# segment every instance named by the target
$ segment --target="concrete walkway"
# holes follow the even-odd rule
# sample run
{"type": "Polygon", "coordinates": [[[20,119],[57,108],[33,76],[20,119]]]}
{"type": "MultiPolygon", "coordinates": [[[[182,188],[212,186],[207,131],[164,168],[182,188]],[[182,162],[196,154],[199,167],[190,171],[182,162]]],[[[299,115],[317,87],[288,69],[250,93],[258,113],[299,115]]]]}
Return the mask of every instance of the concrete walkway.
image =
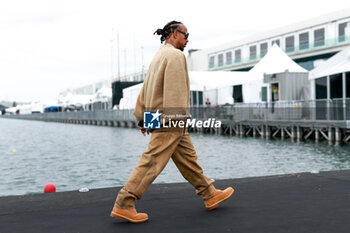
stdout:
{"type": "Polygon", "coordinates": [[[195,195],[194,190],[189,184],[168,184],[154,185],[147,191],[142,200],[137,202],[137,209],[148,213],[150,218],[148,222],[141,224],[134,224],[121,220],[114,220],[109,215],[119,188],[96,189],[86,193],[68,192],[7,197],[0,198],[0,233],[6,233],[43,232],[72,233],[80,232],[84,233],[91,232],[95,233],[122,232],[134,233],[139,232],[175,232],[179,233],[188,232],[192,233],[201,232],[220,232],[279,233],[288,232],[299,233],[303,232],[312,233],[323,233],[350,232],[350,170],[326,172],[316,174],[304,173],[279,176],[224,180],[215,182],[216,188],[235,187],[235,193],[233,197],[222,204],[214,211],[206,211],[203,203],[199,197],[195,195]]]}

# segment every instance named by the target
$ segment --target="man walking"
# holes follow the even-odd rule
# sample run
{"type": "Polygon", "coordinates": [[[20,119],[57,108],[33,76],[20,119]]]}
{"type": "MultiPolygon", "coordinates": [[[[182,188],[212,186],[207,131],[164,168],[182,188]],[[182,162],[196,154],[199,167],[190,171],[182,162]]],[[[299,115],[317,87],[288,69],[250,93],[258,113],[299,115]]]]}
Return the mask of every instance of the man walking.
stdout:
{"type": "MultiPolygon", "coordinates": [[[[194,186],[196,192],[203,200],[207,210],[211,210],[217,207],[219,203],[228,199],[235,191],[230,187],[224,190],[217,190],[212,183],[212,180],[204,176],[202,169],[197,162],[197,156],[188,132],[185,128],[175,127],[170,129],[165,127],[153,130],[147,151],[143,153],[137,165],[129,179],[125,185],[118,194],[111,216],[118,219],[126,219],[131,222],[138,223],[148,221],[148,215],[144,213],[137,213],[135,206],[135,199],[139,200],[147,189],[164,168],[171,157],[185,179],[194,186]]],[[[159,110],[164,115],[163,120],[169,120],[164,113],[169,112],[177,114],[173,116],[180,116],[177,120],[190,116],[189,112],[190,106],[190,89],[187,65],[185,56],[182,52],[188,42],[188,38],[189,34],[185,25],[180,22],[172,21],[165,25],[163,29],[159,29],[154,33],[161,36],[161,44],[165,41],[165,45],[161,47],[154,57],[149,67],[148,73],[138,97],[134,113],[136,119],[140,122],[139,126],[143,135],[150,132],[145,129],[142,122],[143,120],[144,111],[159,110]]]]}

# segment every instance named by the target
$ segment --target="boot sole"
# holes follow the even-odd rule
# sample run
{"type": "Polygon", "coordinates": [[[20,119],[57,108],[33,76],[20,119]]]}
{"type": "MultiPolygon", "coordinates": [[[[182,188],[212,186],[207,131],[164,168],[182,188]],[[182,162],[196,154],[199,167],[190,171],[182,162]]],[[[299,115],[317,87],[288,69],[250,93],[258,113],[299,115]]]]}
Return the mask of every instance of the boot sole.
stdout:
{"type": "Polygon", "coordinates": [[[137,220],[129,218],[129,217],[116,213],[112,211],[110,215],[111,217],[122,220],[123,219],[125,219],[131,222],[136,223],[140,223],[145,222],[149,219],[148,218],[140,219],[137,220]]]}
{"type": "Polygon", "coordinates": [[[232,189],[232,192],[227,196],[225,198],[218,201],[212,205],[208,207],[205,208],[208,210],[212,210],[218,207],[219,206],[219,202],[220,203],[227,200],[228,199],[234,194],[234,189],[232,189]]]}

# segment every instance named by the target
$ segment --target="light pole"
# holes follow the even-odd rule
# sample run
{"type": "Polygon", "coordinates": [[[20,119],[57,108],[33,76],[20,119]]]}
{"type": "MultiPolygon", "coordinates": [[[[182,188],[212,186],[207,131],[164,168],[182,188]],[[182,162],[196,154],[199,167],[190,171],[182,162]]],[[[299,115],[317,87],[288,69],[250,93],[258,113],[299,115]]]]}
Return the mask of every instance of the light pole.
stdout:
{"type": "Polygon", "coordinates": [[[125,70],[124,71],[125,73],[124,77],[125,75],[124,80],[128,77],[126,77],[127,69],[127,51],[128,50],[124,49],[124,60],[125,70]]]}
{"type": "Polygon", "coordinates": [[[145,47],[141,46],[141,50],[142,64],[142,79],[140,81],[144,80],[144,48],[145,47]]]}
{"type": "Polygon", "coordinates": [[[111,41],[110,39],[111,45],[111,70],[112,80],[113,82],[114,74],[114,67],[113,69],[114,63],[114,50],[113,46],[114,40],[113,38],[111,41]]]}
{"type": "Polygon", "coordinates": [[[120,82],[120,51],[119,36],[119,32],[117,32],[117,41],[118,51],[117,49],[118,57],[118,78],[120,82]]]}

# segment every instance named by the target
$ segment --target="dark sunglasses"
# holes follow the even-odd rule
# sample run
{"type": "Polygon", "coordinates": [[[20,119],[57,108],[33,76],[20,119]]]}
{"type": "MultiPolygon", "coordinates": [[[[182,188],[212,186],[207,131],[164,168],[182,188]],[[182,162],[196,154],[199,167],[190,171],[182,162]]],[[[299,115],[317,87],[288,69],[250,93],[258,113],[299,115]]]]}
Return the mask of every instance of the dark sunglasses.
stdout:
{"type": "Polygon", "coordinates": [[[188,32],[184,32],[178,29],[175,29],[186,37],[184,38],[187,39],[188,39],[189,35],[189,33],[188,32]]]}

